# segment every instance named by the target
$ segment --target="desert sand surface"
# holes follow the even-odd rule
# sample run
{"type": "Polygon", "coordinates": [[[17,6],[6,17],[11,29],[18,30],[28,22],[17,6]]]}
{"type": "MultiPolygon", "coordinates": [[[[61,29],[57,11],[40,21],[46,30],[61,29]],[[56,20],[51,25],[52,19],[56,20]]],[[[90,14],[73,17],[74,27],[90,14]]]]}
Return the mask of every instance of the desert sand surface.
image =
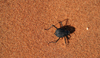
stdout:
{"type": "Polygon", "coordinates": [[[100,58],[100,0],[0,0],[0,58],[100,58]],[[56,28],[52,27],[52,28],[48,30],[44,30],[48,28],[53,24],[58,28],[60,28],[59,21],[62,21],[62,24],[65,25],[69,25],[75,28],[74,32],[70,33],[69,44],[66,40],[66,45],[63,37],[57,43],[53,43],[47,44],[50,42],[58,39],[58,37],[54,34],[56,30],[56,28]],[[65,21],[68,20],[68,22],[65,21]]]}

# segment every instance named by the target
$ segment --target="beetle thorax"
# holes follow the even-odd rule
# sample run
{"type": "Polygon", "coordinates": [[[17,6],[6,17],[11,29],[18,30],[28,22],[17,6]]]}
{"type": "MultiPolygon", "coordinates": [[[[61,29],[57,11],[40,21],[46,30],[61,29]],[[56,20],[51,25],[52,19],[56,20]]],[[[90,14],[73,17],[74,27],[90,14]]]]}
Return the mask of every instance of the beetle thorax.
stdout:
{"type": "Polygon", "coordinates": [[[61,28],[60,28],[56,30],[55,35],[58,37],[63,37],[67,35],[66,30],[61,28]]]}

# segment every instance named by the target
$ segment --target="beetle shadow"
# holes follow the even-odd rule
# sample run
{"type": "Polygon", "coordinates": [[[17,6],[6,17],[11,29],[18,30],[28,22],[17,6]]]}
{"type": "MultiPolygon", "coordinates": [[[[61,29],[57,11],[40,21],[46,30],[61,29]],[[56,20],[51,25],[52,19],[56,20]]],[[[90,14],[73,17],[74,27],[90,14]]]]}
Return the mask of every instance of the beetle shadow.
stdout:
{"type": "Polygon", "coordinates": [[[75,27],[74,27],[70,25],[67,25],[60,28],[64,28],[66,30],[70,31],[70,34],[75,32],[75,27]]]}
{"type": "MultiPolygon", "coordinates": [[[[60,28],[63,28],[64,29],[70,31],[70,32],[71,33],[68,35],[66,35],[66,37],[68,41],[69,44],[69,40],[71,36],[70,34],[75,33],[73,32],[75,32],[75,27],[71,26],[72,25],[67,25],[68,21],[68,19],[65,19],[64,22],[66,20],[66,22],[64,26],[62,27],[61,26],[61,25],[60,23],[60,28]]],[[[61,22],[61,21],[60,20],[60,22],[61,22]]],[[[62,22],[63,22],[63,21],[62,20],[62,22]]]]}
{"type": "MultiPolygon", "coordinates": [[[[66,30],[70,31],[70,34],[75,32],[75,27],[71,26],[72,25],[67,25],[69,19],[66,19],[64,21],[66,20],[66,22],[64,26],[59,28],[64,28],[66,30]]],[[[63,22],[62,20],[61,22],[63,22]]],[[[61,25],[60,24],[60,26],[61,26],[61,25]]]]}

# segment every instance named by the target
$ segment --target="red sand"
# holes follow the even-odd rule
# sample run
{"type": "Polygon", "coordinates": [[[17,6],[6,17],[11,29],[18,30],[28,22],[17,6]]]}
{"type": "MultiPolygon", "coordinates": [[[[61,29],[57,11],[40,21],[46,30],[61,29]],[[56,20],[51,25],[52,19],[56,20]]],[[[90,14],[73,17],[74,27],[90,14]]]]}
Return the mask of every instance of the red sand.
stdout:
{"type": "MultiPolygon", "coordinates": [[[[0,50],[1,58],[100,58],[100,0],[54,0],[20,0],[0,0],[0,50]],[[65,45],[63,37],[62,39],[61,39],[56,43],[52,43],[48,45],[48,42],[58,39],[59,38],[55,36],[54,33],[56,29],[55,28],[51,28],[49,31],[43,29],[48,28],[53,24],[59,27],[58,21],[62,21],[66,19],[69,19],[67,24],[72,26],[75,27],[75,32],[71,34],[71,37],[69,41],[70,43],[67,45],[65,45]],[[88,29],[88,30],[86,29],[87,27],[88,29]]],[[[65,21],[62,23],[65,24],[65,21]]]]}

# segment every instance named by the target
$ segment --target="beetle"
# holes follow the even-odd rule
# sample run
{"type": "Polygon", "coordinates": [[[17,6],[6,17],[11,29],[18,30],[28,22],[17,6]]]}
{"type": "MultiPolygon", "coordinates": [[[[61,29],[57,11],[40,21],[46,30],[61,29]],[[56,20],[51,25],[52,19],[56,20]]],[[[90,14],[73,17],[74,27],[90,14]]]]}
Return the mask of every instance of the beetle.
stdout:
{"type": "Polygon", "coordinates": [[[59,22],[61,26],[62,27],[58,28],[55,25],[51,25],[51,27],[48,28],[48,29],[45,29],[45,30],[49,30],[51,27],[55,27],[56,29],[55,33],[54,33],[56,36],[59,37],[56,41],[53,41],[48,43],[55,43],[58,42],[59,39],[64,37],[65,43],[66,44],[66,38],[67,38],[67,40],[69,44],[68,38],[69,39],[68,35],[70,35],[70,31],[69,30],[66,30],[66,28],[65,29],[63,25],[62,22],[59,22]],[[67,37],[65,38],[65,37],[67,37]]]}

